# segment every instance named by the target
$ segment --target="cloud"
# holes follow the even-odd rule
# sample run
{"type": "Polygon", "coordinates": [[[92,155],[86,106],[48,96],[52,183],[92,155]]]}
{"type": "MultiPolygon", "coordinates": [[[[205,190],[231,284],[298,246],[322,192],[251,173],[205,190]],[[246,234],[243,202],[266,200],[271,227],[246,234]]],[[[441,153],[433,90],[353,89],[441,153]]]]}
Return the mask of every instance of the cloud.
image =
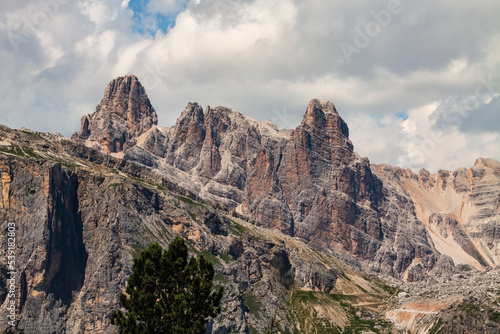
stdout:
{"type": "Polygon", "coordinates": [[[44,131],[58,131],[67,136],[78,129],[80,116],[92,112],[101,99],[105,86],[114,77],[131,73],[138,75],[159,114],[161,125],[172,125],[187,103],[192,100],[211,106],[226,105],[259,120],[273,119],[282,129],[298,126],[310,98],[327,98],[333,101],[341,115],[348,123],[356,151],[377,163],[383,162],[415,169],[425,167],[433,171],[468,166],[479,156],[500,159],[500,131],[494,124],[500,124],[498,72],[500,65],[500,25],[496,17],[500,4],[494,0],[472,3],[458,3],[447,0],[436,3],[418,3],[406,0],[387,0],[346,2],[318,0],[129,0],[99,0],[85,1],[51,0],[35,2],[25,0],[0,3],[0,58],[3,64],[1,90],[0,123],[15,127],[25,126],[44,131]],[[347,57],[341,45],[350,45],[358,50],[347,57]]]}
{"type": "Polygon", "coordinates": [[[479,134],[486,132],[497,132],[499,127],[498,118],[498,113],[500,110],[500,97],[497,96],[490,101],[478,107],[474,112],[470,112],[460,123],[460,131],[467,133],[471,132],[479,134]]]}
{"type": "MultiPolygon", "coordinates": [[[[98,0],[83,0],[77,2],[77,6],[86,17],[99,28],[107,24],[115,21],[118,15],[118,2],[106,2],[98,0]]],[[[119,6],[121,10],[121,2],[119,6]]]]}

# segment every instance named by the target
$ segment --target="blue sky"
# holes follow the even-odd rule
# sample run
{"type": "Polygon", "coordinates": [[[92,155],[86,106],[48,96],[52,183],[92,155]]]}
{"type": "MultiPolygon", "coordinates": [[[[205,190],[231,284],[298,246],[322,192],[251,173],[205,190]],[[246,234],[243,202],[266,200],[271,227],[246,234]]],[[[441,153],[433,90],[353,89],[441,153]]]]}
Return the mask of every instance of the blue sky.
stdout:
{"type": "Polygon", "coordinates": [[[68,137],[79,129],[82,116],[93,112],[102,98],[106,86],[115,77],[133,73],[139,78],[159,116],[159,125],[172,126],[188,102],[197,102],[204,106],[227,106],[260,121],[271,119],[280,128],[294,128],[300,123],[308,103],[312,98],[325,98],[332,101],[350,129],[350,136],[356,152],[376,163],[386,163],[416,170],[424,167],[432,171],[472,166],[477,157],[500,159],[500,42],[500,1],[460,2],[445,0],[431,2],[372,0],[346,1],[308,0],[54,0],[49,2],[21,0],[0,2],[0,60],[3,65],[0,86],[0,123],[15,128],[24,126],[39,131],[59,132],[68,137]]]}
{"type": "Polygon", "coordinates": [[[150,0],[130,0],[127,7],[133,11],[133,18],[134,23],[133,27],[135,31],[141,34],[150,33],[153,37],[158,30],[159,30],[165,33],[175,25],[175,19],[179,11],[183,10],[182,6],[178,11],[167,13],[152,12],[148,7],[150,0]],[[154,22],[154,26],[149,26],[151,21],[154,22]]]}

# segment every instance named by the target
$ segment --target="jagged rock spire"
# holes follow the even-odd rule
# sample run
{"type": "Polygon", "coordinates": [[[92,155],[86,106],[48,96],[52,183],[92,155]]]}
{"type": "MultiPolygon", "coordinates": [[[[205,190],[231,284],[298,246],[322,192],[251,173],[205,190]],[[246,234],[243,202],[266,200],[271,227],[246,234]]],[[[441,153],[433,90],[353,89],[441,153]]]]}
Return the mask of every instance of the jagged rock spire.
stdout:
{"type": "Polygon", "coordinates": [[[135,75],[128,75],[123,77],[119,77],[111,81],[106,88],[103,99],[93,114],[82,117],[80,130],[71,137],[76,140],[85,141],[87,145],[97,147],[102,149],[107,153],[114,153],[121,152],[127,148],[133,146],[136,142],[136,138],[153,127],[158,124],[158,119],[155,109],[153,108],[144,88],[135,75]]]}

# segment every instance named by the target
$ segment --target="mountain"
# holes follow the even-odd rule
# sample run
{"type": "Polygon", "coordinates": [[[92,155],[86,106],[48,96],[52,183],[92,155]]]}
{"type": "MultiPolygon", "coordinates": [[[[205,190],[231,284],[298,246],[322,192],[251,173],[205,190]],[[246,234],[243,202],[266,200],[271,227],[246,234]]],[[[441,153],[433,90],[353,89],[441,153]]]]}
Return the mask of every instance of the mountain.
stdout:
{"type": "Polygon", "coordinates": [[[414,205],[417,218],[424,224],[434,244],[440,253],[450,256],[456,264],[471,266],[479,270],[489,267],[497,266],[500,262],[500,232],[498,228],[498,221],[500,209],[500,163],[492,159],[478,158],[471,169],[461,168],[453,172],[441,170],[434,175],[423,169],[417,175],[409,170],[405,170],[385,165],[372,167],[388,186],[393,187],[410,198],[414,205]]]}
{"type": "Polygon", "coordinates": [[[82,117],[80,131],[73,135],[72,139],[78,142],[84,143],[88,146],[97,148],[107,153],[112,153],[121,152],[135,144],[135,138],[157,124],[157,115],[146,94],[144,88],[135,76],[126,76],[115,79],[110,82],[105,91],[104,97],[93,114],[82,117]]]}
{"type": "MultiPolygon", "coordinates": [[[[215,202],[242,215],[251,217],[261,225],[301,239],[312,246],[342,257],[347,261],[371,271],[409,280],[421,280],[454,266],[448,256],[456,251],[467,256],[467,263],[478,269],[497,263],[496,254],[487,252],[480,242],[498,244],[498,237],[470,240],[468,226],[457,230],[459,241],[450,246],[428,226],[438,220],[445,220],[439,225],[454,224],[441,214],[441,207],[425,205],[433,219],[431,223],[420,214],[419,200],[411,196],[412,192],[390,181],[400,172],[371,166],[368,160],[355,153],[349,137],[349,130],[331,101],[314,99],[309,103],[300,126],[290,131],[280,131],[270,122],[258,122],[227,107],[203,108],[198,103],[189,103],[172,128],[158,127],[156,113],[144,113],[142,123],[150,125],[123,140],[122,131],[109,131],[109,125],[99,129],[97,121],[92,127],[95,134],[105,133],[106,143],[120,142],[125,149],[113,152],[115,157],[121,157],[152,168],[182,187],[207,200],[215,202]]],[[[132,90],[128,88],[115,90],[117,83],[137,83],[136,76],[114,79],[106,90],[105,97],[90,119],[114,119],[116,101],[130,98],[119,92],[132,90]]],[[[95,147],[94,140],[85,144],[109,154],[108,144],[95,147]]],[[[85,122],[73,138],[78,138],[85,130],[85,122]]],[[[455,205],[454,198],[442,205],[455,205]]]]}
{"type": "MultiPolygon", "coordinates": [[[[334,257],[317,251],[297,239],[276,231],[257,226],[255,222],[198,197],[148,169],[122,159],[116,159],[58,135],[22,130],[13,130],[0,125],[0,154],[2,230],[6,230],[9,222],[16,224],[16,271],[20,272],[15,283],[18,326],[27,333],[111,333],[116,330],[108,321],[112,311],[119,307],[118,297],[130,275],[133,257],[152,242],[157,242],[166,248],[175,235],[180,235],[189,241],[191,255],[202,253],[217,268],[216,283],[225,287],[223,314],[208,326],[213,333],[253,333],[266,331],[273,316],[281,320],[281,329],[290,333],[297,329],[307,332],[323,327],[332,329],[352,327],[351,322],[370,328],[376,326],[389,327],[388,323],[376,320],[390,296],[384,281],[369,277],[351,268],[334,257]],[[362,307],[352,306],[350,302],[341,307],[340,302],[331,298],[330,293],[356,295],[356,301],[375,303],[366,309],[367,314],[355,314],[362,307]],[[319,308],[324,310],[319,316],[315,313],[319,308]]],[[[10,277],[6,256],[0,257],[0,316],[6,320],[8,312],[10,277]]],[[[1,238],[1,248],[7,250],[7,238],[1,238]]],[[[0,330],[4,331],[7,324],[2,321],[0,330]]]]}
{"type": "MultiPolygon", "coordinates": [[[[348,128],[331,101],[311,99],[300,125],[294,130],[279,130],[270,121],[259,122],[226,107],[202,108],[198,103],[189,103],[172,128],[158,126],[158,117],[138,79],[132,75],[112,80],[94,114],[83,116],[81,129],[69,140],[59,135],[0,127],[0,153],[2,230],[7,230],[8,222],[17,222],[17,240],[23,240],[15,259],[21,274],[17,285],[19,326],[29,333],[112,332],[108,316],[118,305],[118,295],[124,288],[135,255],[153,241],[165,246],[178,234],[189,241],[192,254],[203,253],[215,264],[217,282],[226,288],[223,313],[209,325],[208,333],[264,333],[273,316],[279,319],[282,332],[356,332],[362,330],[379,333],[414,332],[472,332],[485,329],[493,333],[499,329],[498,280],[499,243],[500,163],[490,159],[478,159],[473,168],[433,174],[423,170],[418,173],[386,165],[374,165],[354,152],[348,128]]],[[[6,318],[8,269],[4,258],[0,259],[0,316],[6,318]]],[[[2,249],[7,249],[6,239],[2,239],[2,249]]]]}

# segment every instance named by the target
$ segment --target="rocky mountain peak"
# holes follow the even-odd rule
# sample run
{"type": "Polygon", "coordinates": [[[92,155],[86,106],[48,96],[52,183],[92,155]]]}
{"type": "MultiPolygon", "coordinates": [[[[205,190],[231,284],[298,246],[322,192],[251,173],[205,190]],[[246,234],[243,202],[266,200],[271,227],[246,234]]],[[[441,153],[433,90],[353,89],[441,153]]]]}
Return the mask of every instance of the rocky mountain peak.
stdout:
{"type": "Polygon", "coordinates": [[[105,91],[104,97],[96,111],[106,112],[114,114],[120,117],[128,122],[131,128],[135,128],[138,130],[147,130],[153,126],[158,124],[158,118],[156,112],[152,106],[143,86],[139,81],[136,76],[132,75],[119,77],[111,81],[108,85],[105,91]]]}
{"type": "MultiPolygon", "coordinates": [[[[353,146],[349,138],[349,130],[347,125],[338,113],[333,103],[324,99],[313,99],[309,103],[301,123],[294,131],[294,135],[298,140],[308,142],[317,141],[318,145],[330,151],[332,149],[336,151],[343,150],[352,154],[353,150],[353,146]]],[[[307,146],[315,146],[307,144],[307,146]]]]}
{"type": "Polygon", "coordinates": [[[301,126],[315,130],[324,132],[330,136],[335,136],[339,135],[347,139],[349,136],[349,130],[347,125],[339,115],[333,103],[325,99],[312,99],[307,108],[302,121],[301,126]]]}
{"type": "Polygon", "coordinates": [[[221,122],[228,126],[235,122],[241,125],[242,122],[244,122],[245,116],[240,113],[234,109],[222,106],[218,106],[214,108],[210,108],[210,106],[208,106],[205,114],[207,119],[210,119],[212,123],[214,122],[219,123],[221,122]]]}
{"type": "Polygon", "coordinates": [[[474,168],[479,167],[486,167],[494,169],[500,170],[500,165],[498,161],[488,158],[477,158],[474,164],[474,168]]]}
{"type": "Polygon", "coordinates": [[[327,114],[334,114],[338,115],[338,113],[333,103],[327,99],[312,99],[309,104],[308,107],[307,112],[311,107],[320,109],[323,113],[327,114]]]}
{"type": "Polygon", "coordinates": [[[188,104],[177,120],[175,127],[175,133],[181,132],[185,132],[190,131],[190,132],[197,131],[203,128],[204,120],[204,115],[203,108],[197,102],[193,103],[189,102],[188,104]]]}
{"type": "Polygon", "coordinates": [[[192,121],[199,122],[203,123],[203,119],[204,117],[203,113],[203,109],[199,103],[195,102],[189,102],[185,109],[184,110],[181,114],[177,121],[177,125],[192,121]]]}
{"type": "MultiPolygon", "coordinates": [[[[172,128],[153,127],[140,138],[122,136],[130,134],[129,118],[117,98],[127,99],[138,82],[135,77],[115,79],[108,87],[104,98],[95,114],[83,120],[80,136],[99,144],[115,153],[125,146],[124,158],[156,169],[193,193],[258,221],[267,227],[276,229],[321,247],[341,251],[369,262],[377,256],[376,263],[372,263],[374,270],[410,279],[417,279],[417,271],[413,272],[412,261],[429,260],[427,256],[438,253],[427,234],[426,226],[432,213],[443,212],[443,208],[462,208],[446,199],[440,205],[434,197],[435,190],[451,192],[453,198],[471,193],[475,183],[479,199],[483,185],[498,184],[494,168],[485,167],[494,163],[480,158],[472,170],[442,171],[432,175],[425,169],[418,173],[389,166],[374,167],[382,176],[373,173],[369,161],[356,154],[349,138],[349,129],[331,101],[322,99],[311,99],[300,125],[288,133],[281,132],[270,122],[260,122],[223,106],[203,109],[199,103],[189,103],[172,128]],[[431,209],[413,209],[420,201],[413,202],[413,192],[405,190],[410,182],[428,200],[431,209]],[[399,236],[398,230],[411,231],[411,243],[399,236]],[[96,125],[102,130],[101,137],[95,136],[96,125]],[[135,147],[126,146],[135,141],[135,147]]],[[[469,243],[457,237],[470,252],[464,251],[462,258],[475,265],[485,259],[497,259],[498,253],[496,249],[489,255],[476,256],[469,243]]],[[[445,254],[454,254],[438,234],[436,242],[445,254]]],[[[489,231],[497,230],[487,221],[483,229],[489,231]]],[[[488,253],[483,247],[479,252],[488,253]]]]}
{"type": "Polygon", "coordinates": [[[178,119],[174,128],[173,142],[179,145],[187,141],[193,143],[197,145],[201,145],[205,135],[204,127],[204,117],[203,108],[197,103],[192,103],[190,101],[178,119]]]}
{"type": "Polygon", "coordinates": [[[134,75],[128,75],[123,77],[119,77],[111,81],[106,88],[103,98],[93,114],[84,116],[81,121],[81,129],[73,135],[73,139],[86,142],[86,146],[92,146],[101,149],[107,153],[118,153],[136,144],[136,138],[158,124],[158,118],[155,110],[152,106],[143,86],[134,75]]]}

